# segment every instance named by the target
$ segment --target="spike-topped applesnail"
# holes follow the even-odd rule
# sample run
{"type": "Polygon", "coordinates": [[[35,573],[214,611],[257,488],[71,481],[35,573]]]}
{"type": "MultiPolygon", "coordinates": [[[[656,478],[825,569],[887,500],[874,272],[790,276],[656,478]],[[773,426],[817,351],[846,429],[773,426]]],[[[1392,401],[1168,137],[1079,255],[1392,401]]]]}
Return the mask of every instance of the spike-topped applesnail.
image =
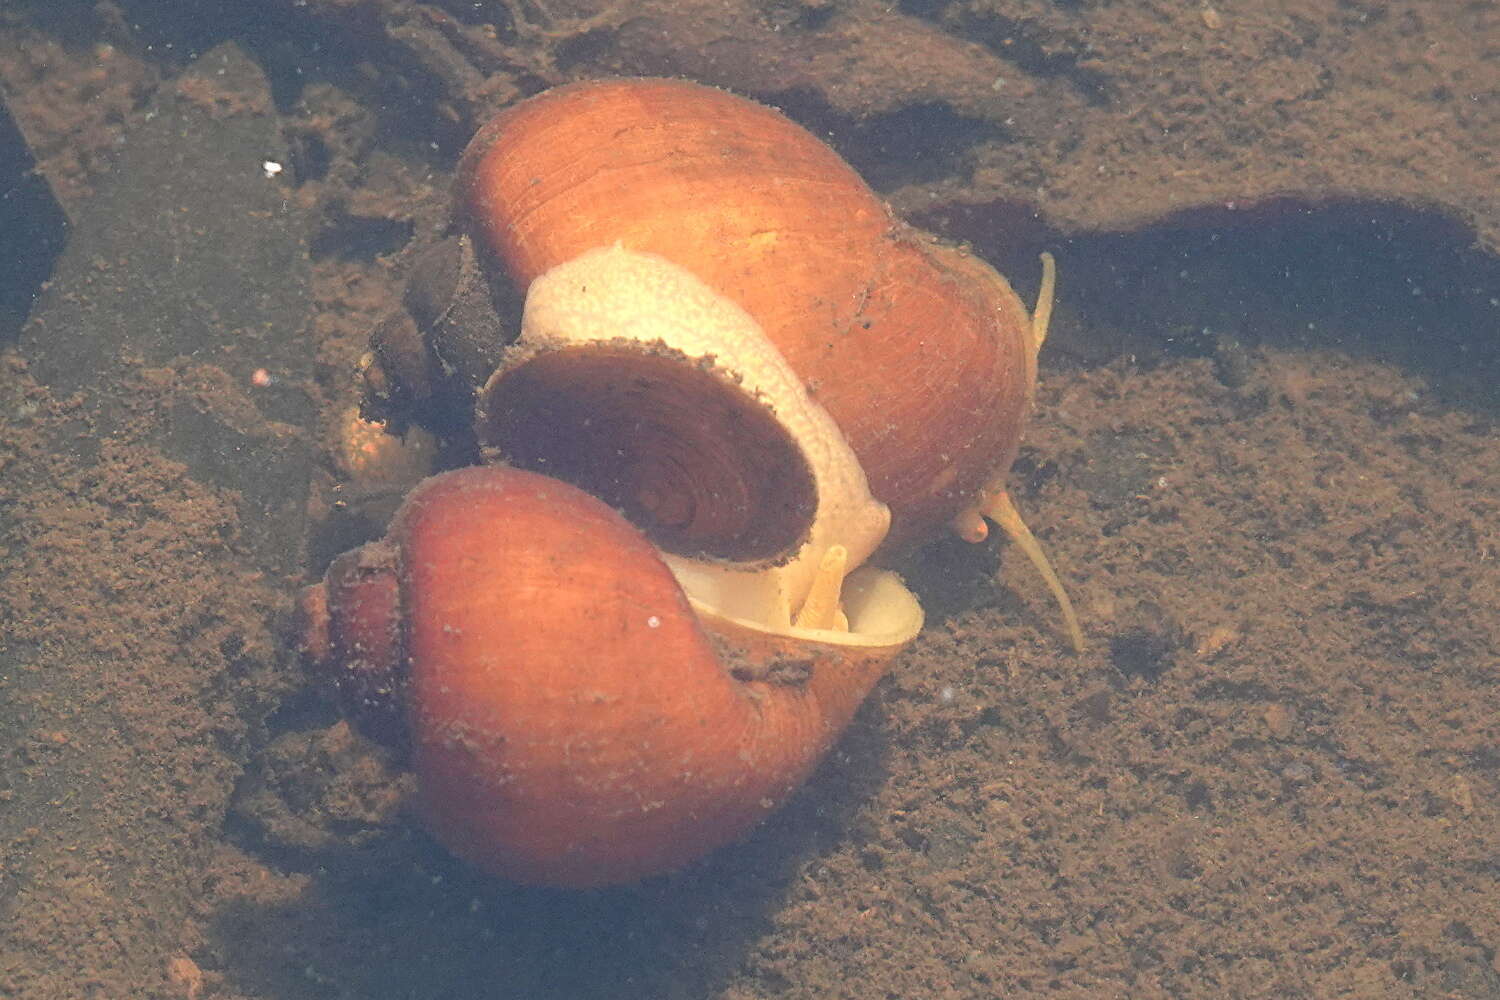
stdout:
{"type": "Polygon", "coordinates": [[[460,161],[454,219],[463,236],[435,268],[443,293],[408,295],[415,322],[377,334],[368,382],[389,409],[399,399],[416,414],[466,415],[487,466],[446,473],[417,487],[382,540],[341,558],[304,598],[304,650],[337,680],[349,708],[371,730],[408,738],[427,825],[457,854],[518,881],[575,886],[626,881],[672,869],[740,836],[786,797],[823,754],[894,655],[919,632],[922,611],[894,573],[870,566],[871,557],[926,541],[948,525],[975,539],[992,516],[1018,539],[1060,596],[1075,644],[1081,641],[1065,597],[1005,495],[1002,479],[1018,449],[1050,306],[1051,259],[1034,319],[1001,276],[977,258],[900,223],[836,153],[776,111],[714,89],[674,80],[640,79],[566,85],[515,106],[482,128],[460,161]],[[524,300],[518,336],[504,335],[506,299],[524,300]]]}

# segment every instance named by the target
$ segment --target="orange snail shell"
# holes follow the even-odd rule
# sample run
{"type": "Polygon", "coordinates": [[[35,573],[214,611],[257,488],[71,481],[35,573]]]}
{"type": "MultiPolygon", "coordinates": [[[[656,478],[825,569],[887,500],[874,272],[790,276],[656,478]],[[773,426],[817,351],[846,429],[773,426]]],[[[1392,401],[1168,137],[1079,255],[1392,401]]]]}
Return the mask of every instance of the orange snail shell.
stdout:
{"type": "Polygon", "coordinates": [[[303,595],[304,652],[317,666],[341,674],[347,706],[389,736],[407,730],[425,823],[449,850],[491,872],[526,883],[582,887],[634,880],[680,866],[742,835],[784,800],[821,758],[892,658],[918,632],[922,612],[892,573],[862,569],[843,591],[852,631],[863,638],[798,629],[779,636],[692,605],[650,542],[610,507],[566,483],[520,470],[489,465],[452,471],[424,481],[399,511],[386,538],[352,554],[303,595]]]}
{"type": "MultiPolygon", "coordinates": [[[[454,212],[480,249],[523,292],[541,275],[594,249],[614,246],[667,259],[746,311],[838,427],[862,466],[872,494],[891,508],[890,545],[919,543],[941,531],[1016,454],[1037,371],[1028,312],[1003,278],[982,261],[899,222],[849,165],[811,133],[770,108],[709,87],[671,79],[626,79],[565,85],[518,104],[484,125],[461,158],[454,212]]],[[[802,503],[807,484],[780,451],[773,427],[760,427],[748,400],[723,406],[737,411],[716,422],[698,418],[711,387],[699,385],[675,400],[659,368],[643,360],[641,381],[654,388],[626,397],[598,391],[629,363],[606,345],[549,359],[523,342],[480,395],[479,437],[509,461],[560,474],[618,505],[668,548],[749,560],[796,542],[767,528],[802,503]],[[713,471],[714,489],[703,488],[692,470],[703,462],[713,471]]]]}

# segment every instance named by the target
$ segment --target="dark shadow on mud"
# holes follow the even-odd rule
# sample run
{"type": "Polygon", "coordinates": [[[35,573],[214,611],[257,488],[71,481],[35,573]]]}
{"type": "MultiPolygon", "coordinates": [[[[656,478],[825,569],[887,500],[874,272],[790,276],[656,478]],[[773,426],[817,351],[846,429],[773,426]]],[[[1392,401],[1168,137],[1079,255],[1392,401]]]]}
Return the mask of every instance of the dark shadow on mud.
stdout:
{"type": "Polygon", "coordinates": [[[1235,353],[1261,344],[1336,351],[1386,361],[1428,378],[1433,392],[1447,402],[1492,417],[1500,412],[1500,259],[1477,248],[1470,228],[1440,212],[1393,203],[1356,200],[1316,203],[1289,197],[1254,203],[1192,208],[1150,227],[1130,232],[1064,235],[1044,228],[1032,213],[1015,205],[948,206],[917,222],[950,237],[972,242],[1031,301],[1038,271],[1036,253],[1048,249],[1059,258],[1061,311],[1042,363],[1091,365],[1128,355],[1144,366],[1169,357],[1208,357],[1232,370],[1235,353]]]}

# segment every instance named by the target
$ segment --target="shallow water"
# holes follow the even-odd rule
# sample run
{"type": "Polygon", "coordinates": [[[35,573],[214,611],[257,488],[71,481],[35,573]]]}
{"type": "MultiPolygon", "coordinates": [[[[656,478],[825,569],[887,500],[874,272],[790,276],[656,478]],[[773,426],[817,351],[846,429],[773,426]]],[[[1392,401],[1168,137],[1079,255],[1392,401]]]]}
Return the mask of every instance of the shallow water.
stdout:
{"type": "MultiPolygon", "coordinates": [[[[1186,152],[1179,210],[1143,227],[1090,186],[1078,154],[1035,182],[1041,216],[995,201],[987,172],[1025,154],[1076,100],[1085,150],[1110,148],[1099,131],[1113,110],[1123,149],[1135,140],[1130,65],[1063,55],[1092,29],[1104,53],[1121,11],[999,4],[901,4],[896,15],[990,53],[1016,37],[1017,122],[984,125],[960,77],[838,81],[816,59],[784,104],[833,139],[916,222],[970,242],[1032,299],[1040,249],[1059,258],[1060,302],[1012,492],[1079,604],[1090,649],[1069,653],[1051,599],[1014,548],[940,540],[903,568],[929,621],[810,783],[744,843],[643,886],[583,893],[514,888],[455,862],[400,810],[401,779],[344,728],[286,649],[290,597],[314,564],[377,528],[388,499],[352,496],[339,484],[327,434],[355,396],[354,370],[369,330],[395,303],[410,261],[399,252],[435,237],[473,98],[392,43],[353,50],[399,85],[329,52],[359,26],[332,4],[207,28],[170,7],[122,7],[125,26],[19,8],[0,21],[0,73],[7,102],[54,197],[12,184],[43,233],[60,205],[71,221],[59,258],[0,366],[0,994],[17,996],[318,997],[1365,996],[1500,996],[1496,793],[1500,763],[1497,393],[1500,266],[1474,235],[1496,224],[1433,177],[1414,208],[1379,168],[1338,197],[1224,200],[1236,184],[1271,192],[1283,150],[1253,170],[1209,142],[1186,152]],[[180,77],[188,49],[223,37],[240,44],[180,77]],[[195,155],[225,153],[211,184],[193,185],[195,155]],[[115,50],[77,48],[70,29],[115,50]]],[[[1186,38],[1205,46],[1281,37],[1237,91],[1324,113],[1296,84],[1333,42],[1395,29],[1310,3],[1243,14],[1226,35],[1199,16],[1142,29],[1143,52],[1186,38]]],[[[662,71],[661,56],[625,28],[552,40],[528,35],[537,62],[509,77],[529,92],[548,71],[662,71]]],[[[782,53],[840,38],[870,67],[901,25],[880,12],[802,4],[754,9],[791,34],[782,53]]],[[[1462,69],[1450,27],[1414,4],[1407,25],[1443,50],[1462,69]]],[[[1208,103],[1201,120],[1227,113],[1187,63],[1152,70],[1208,103]]],[[[752,66],[721,81],[764,96],[752,66]]],[[[1171,202],[1138,164],[1142,201],[1171,202]]],[[[1413,122],[1431,110],[1393,98],[1383,103],[1413,122]]],[[[1191,102],[1170,112],[1198,139],[1191,102]]]]}

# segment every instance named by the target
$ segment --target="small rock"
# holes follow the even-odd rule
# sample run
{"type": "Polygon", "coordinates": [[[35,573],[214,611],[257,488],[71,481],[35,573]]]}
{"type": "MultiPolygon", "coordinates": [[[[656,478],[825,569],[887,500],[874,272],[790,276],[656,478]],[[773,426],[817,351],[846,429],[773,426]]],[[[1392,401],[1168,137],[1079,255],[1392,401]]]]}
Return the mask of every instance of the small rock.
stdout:
{"type": "Polygon", "coordinates": [[[1294,784],[1305,784],[1313,779],[1313,770],[1308,764],[1298,762],[1290,764],[1282,769],[1281,776],[1284,780],[1294,784]]]}
{"type": "Polygon", "coordinates": [[[1290,735],[1294,720],[1291,711],[1279,703],[1274,703],[1267,706],[1263,713],[1263,719],[1272,736],[1278,740],[1285,739],[1290,735]]]}

